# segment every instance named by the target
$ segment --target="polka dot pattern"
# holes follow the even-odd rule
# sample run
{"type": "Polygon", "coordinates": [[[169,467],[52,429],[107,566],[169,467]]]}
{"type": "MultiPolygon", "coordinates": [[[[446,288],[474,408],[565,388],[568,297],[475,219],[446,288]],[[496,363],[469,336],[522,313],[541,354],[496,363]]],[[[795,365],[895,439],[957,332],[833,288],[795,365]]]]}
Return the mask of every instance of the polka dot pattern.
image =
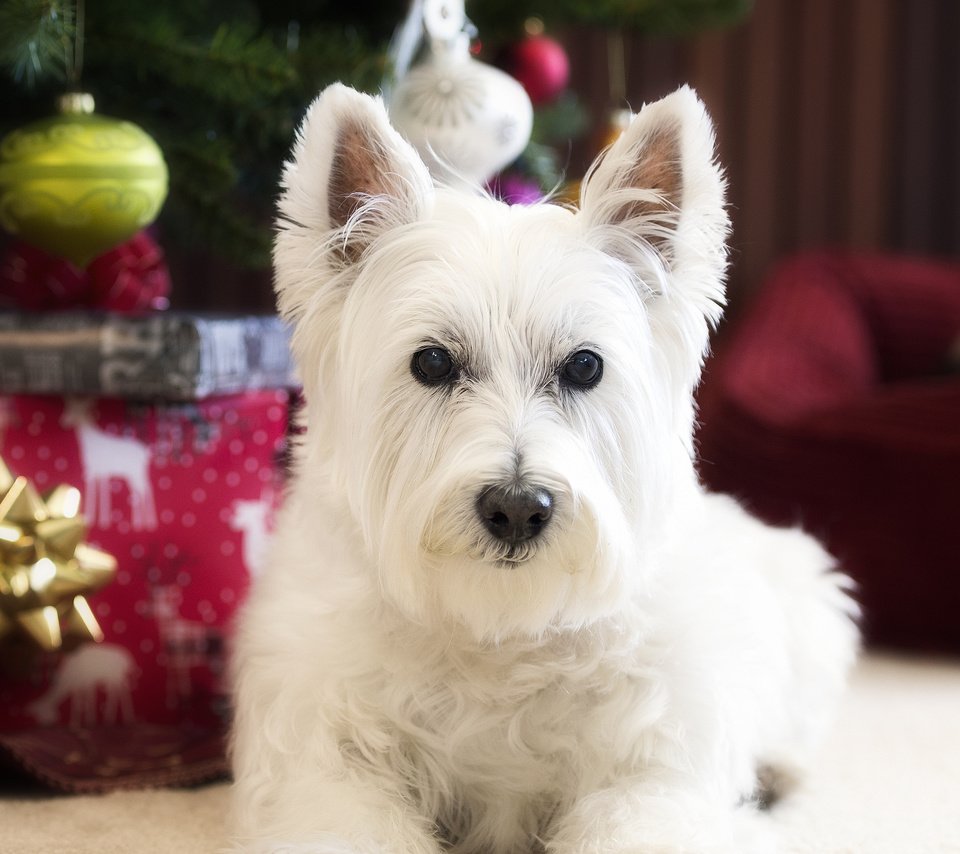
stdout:
{"type": "MultiPolygon", "coordinates": [[[[82,510],[89,524],[88,542],[114,555],[119,565],[115,581],[89,598],[106,637],[99,649],[125,651],[135,665],[127,683],[136,720],[153,723],[216,723],[224,707],[225,651],[234,614],[246,594],[258,544],[268,537],[283,484],[276,465],[285,443],[287,400],[285,392],[263,391],[184,404],[149,405],[106,399],[92,401],[85,423],[65,425],[64,401],[49,397],[0,397],[0,404],[12,410],[8,428],[0,437],[0,452],[15,474],[25,474],[42,490],[63,482],[78,486],[83,494],[82,510]],[[103,453],[87,458],[91,438],[100,440],[103,453]],[[133,459],[145,459],[142,475],[133,468],[133,459]]],[[[53,690],[59,673],[66,680],[70,655],[52,658],[26,682],[0,682],[0,731],[34,724],[28,706],[53,690]]],[[[98,714],[103,714],[109,696],[105,681],[94,672],[87,676],[96,694],[98,714]]],[[[56,710],[61,722],[69,722],[73,701],[68,695],[56,710]]]]}

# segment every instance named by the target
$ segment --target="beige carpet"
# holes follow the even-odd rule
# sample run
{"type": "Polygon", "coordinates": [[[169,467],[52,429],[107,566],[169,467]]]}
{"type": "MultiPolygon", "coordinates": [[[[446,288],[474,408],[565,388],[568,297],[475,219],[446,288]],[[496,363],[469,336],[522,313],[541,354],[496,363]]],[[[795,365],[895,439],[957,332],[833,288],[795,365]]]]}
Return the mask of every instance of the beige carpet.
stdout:
{"type": "MultiPolygon", "coordinates": [[[[926,661],[872,655],[861,662],[835,729],[805,789],[777,807],[770,816],[783,830],[785,852],[792,854],[940,854],[960,851],[960,661],[926,661]]],[[[195,790],[123,793],[97,797],[19,797],[7,794],[0,799],[0,854],[208,854],[225,846],[223,820],[228,787],[219,785],[195,790]]]]}

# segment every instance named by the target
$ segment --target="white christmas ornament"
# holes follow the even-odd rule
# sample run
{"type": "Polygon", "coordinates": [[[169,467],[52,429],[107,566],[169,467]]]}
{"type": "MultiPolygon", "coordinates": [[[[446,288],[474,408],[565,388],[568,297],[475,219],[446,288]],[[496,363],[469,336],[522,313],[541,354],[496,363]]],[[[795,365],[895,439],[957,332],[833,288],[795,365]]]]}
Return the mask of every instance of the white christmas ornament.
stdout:
{"type": "Polygon", "coordinates": [[[480,185],[513,161],[528,144],[532,127],[533,111],[530,100],[522,86],[508,74],[471,58],[463,0],[416,0],[404,29],[408,37],[413,26],[418,37],[425,27],[428,37],[427,50],[420,63],[407,70],[401,54],[412,53],[411,44],[399,44],[397,68],[399,78],[388,96],[388,105],[392,123],[420,153],[436,179],[449,183],[460,181],[480,185]]]}

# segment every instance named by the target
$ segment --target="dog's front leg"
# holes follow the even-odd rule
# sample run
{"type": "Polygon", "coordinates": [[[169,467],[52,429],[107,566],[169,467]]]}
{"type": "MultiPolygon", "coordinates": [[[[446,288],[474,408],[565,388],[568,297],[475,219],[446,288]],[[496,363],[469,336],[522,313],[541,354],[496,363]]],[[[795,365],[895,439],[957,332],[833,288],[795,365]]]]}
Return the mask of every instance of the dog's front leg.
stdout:
{"type": "Polygon", "coordinates": [[[254,777],[238,779],[234,788],[234,826],[237,830],[233,851],[244,854],[440,854],[434,827],[405,802],[399,793],[392,793],[386,780],[333,779],[323,772],[287,771],[282,779],[267,783],[254,777]]]}
{"type": "Polygon", "coordinates": [[[717,802],[679,775],[647,775],[641,780],[625,781],[581,797],[558,822],[547,844],[548,854],[773,854],[779,849],[765,820],[750,806],[737,807],[717,802]]]}

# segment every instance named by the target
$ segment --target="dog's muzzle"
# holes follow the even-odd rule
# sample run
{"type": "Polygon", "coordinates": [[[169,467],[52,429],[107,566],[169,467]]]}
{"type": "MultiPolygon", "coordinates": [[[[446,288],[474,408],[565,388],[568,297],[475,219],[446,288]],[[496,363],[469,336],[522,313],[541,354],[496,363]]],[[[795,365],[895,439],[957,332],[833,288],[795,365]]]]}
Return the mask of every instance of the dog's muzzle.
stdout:
{"type": "Polygon", "coordinates": [[[487,531],[504,545],[514,549],[531,543],[544,532],[553,514],[554,498],[548,490],[537,486],[525,486],[513,483],[506,485],[496,485],[485,488],[479,495],[477,501],[477,511],[487,531]]]}

